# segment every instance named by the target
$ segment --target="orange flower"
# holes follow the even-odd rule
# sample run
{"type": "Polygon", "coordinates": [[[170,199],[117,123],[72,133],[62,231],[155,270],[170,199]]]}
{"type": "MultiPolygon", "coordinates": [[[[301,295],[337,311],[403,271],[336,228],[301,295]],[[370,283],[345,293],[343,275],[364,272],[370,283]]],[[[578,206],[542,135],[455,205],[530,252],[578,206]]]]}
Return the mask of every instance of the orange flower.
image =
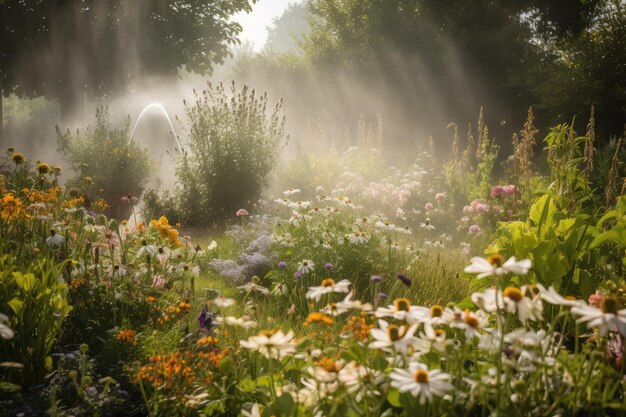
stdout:
{"type": "Polygon", "coordinates": [[[323,313],[319,312],[313,312],[308,315],[308,316],[304,323],[305,326],[314,323],[321,323],[329,325],[333,324],[334,320],[329,316],[323,313]]]}
{"type": "Polygon", "coordinates": [[[137,343],[136,338],[136,333],[134,330],[128,329],[121,329],[115,336],[116,340],[122,341],[133,345],[137,343]]]}

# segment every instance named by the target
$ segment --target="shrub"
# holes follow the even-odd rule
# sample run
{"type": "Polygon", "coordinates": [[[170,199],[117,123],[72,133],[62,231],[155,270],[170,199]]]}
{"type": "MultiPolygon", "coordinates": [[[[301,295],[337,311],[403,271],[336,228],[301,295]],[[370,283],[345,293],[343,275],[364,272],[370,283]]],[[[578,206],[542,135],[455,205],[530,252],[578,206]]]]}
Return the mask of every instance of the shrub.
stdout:
{"type": "Polygon", "coordinates": [[[120,129],[112,128],[109,122],[109,113],[107,107],[103,106],[96,109],[95,124],[92,131],[89,126],[82,137],[78,130],[75,136],[68,130],[63,134],[57,126],[57,139],[58,151],[63,155],[77,175],[67,182],[68,187],[74,187],[80,190],[90,199],[104,198],[111,206],[106,215],[122,217],[117,210],[120,198],[128,194],[139,196],[155,167],[149,156],[148,150],[139,148],[135,143],[128,143],[130,126],[130,118],[126,119],[124,126],[120,129]]]}
{"type": "Polygon", "coordinates": [[[280,142],[284,135],[285,118],[281,117],[282,111],[282,101],[278,102],[268,116],[268,94],[258,95],[254,89],[244,86],[239,90],[233,82],[228,92],[222,83],[216,86],[209,85],[207,89],[195,95],[195,103],[186,106],[189,150],[180,161],[177,171],[180,187],[177,192],[179,207],[183,218],[189,225],[200,226],[222,221],[233,216],[239,208],[249,208],[259,198],[264,187],[268,185],[271,172],[276,160],[280,142]]]}

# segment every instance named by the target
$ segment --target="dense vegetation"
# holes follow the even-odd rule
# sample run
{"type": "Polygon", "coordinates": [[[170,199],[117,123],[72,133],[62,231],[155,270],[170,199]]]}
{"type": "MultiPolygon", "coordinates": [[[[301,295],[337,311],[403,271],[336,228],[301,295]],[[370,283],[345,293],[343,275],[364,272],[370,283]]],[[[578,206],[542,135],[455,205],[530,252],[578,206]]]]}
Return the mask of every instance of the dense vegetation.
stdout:
{"type": "MultiPolygon", "coordinates": [[[[540,1],[314,0],[291,7],[273,26],[264,54],[238,54],[235,69],[287,95],[286,102],[245,84],[210,82],[183,103],[182,117],[174,118],[182,141],[159,169],[176,177],[172,187],[148,186],[157,168],[151,150],[132,138],[130,117],[118,124],[103,105],[90,126],[75,132],[57,127],[56,148],[66,167],[28,156],[19,146],[8,146],[0,156],[0,416],[285,416],[616,416],[626,414],[626,142],[623,82],[626,10],[623,1],[540,1]],[[287,135],[292,115],[307,120],[293,140],[287,135]],[[301,27],[301,39],[286,39],[301,27]]],[[[70,77],[81,86],[67,95],[104,95],[134,83],[110,38],[153,36],[137,53],[161,74],[174,74],[181,65],[204,73],[223,58],[239,27],[228,18],[255,2],[153,2],[150,6],[95,2],[65,2],[57,11],[51,3],[4,2],[0,7],[11,39],[44,46],[57,35],[62,13],[74,16],[62,52],[75,40],[77,24],[95,25],[95,44],[87,36],[73,59],[51,69],[45,78],[1,65],[2,86],[12,93],[56,95],[70,77]]],[[[13,96],[10,107],[36,132],[53,118],[40,98],[28,106],[13,96]]],[[[0,57],[38,60],[2,38],[0,57]]]]}

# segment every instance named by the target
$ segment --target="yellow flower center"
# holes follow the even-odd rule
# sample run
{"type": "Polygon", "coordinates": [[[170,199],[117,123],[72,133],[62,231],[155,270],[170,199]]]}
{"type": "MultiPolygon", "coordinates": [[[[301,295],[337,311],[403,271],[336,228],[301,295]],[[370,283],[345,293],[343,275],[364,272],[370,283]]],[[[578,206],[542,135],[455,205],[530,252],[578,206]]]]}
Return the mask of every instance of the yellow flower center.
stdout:
{"type": "Polygon", "coordinates": [[[520,289],[513,287],[508,287],[503,291],[503,295],[517,303],[518,302],[520,302],[523,298],[524,297],[520,289]]]}
{"type": "Polygon", "coordinates": [[[468,326],[472,327],[473,328],[478,328],[479,324],[479,322],[477,318],[471,315],[469,310],[466,310],[464,316],[464,320],[468,326]]]}
{"type": "Polygon", "coordinates": [[[420,369],[415,372],[414,377],[415,381],[419,383],[428,383],[429,379],[429,375],[427,371],[420,369]]]}
{"type": "Polygon", "coordinates": [[[399,340],[403,337],[400,333],[400,329],[397,325],[391,324],[387,327],[387,331],[389,335],[390,340],[393,341],[397,341],[399,340]]]}
{"type": "Polygon", "coordinates": [[[602,311],[607,314],[616,314],[618,311],[620,307],[620,303],[618,299],[616,297],[612,296],[605,296],[600,306],[602,311]]]}
{"type": "Polygon", "coordinates": [[[325,278],[322,282],[322,287],[331,287],[335,285],[335,281],[331,278],[325,278]]]}
{"type": "Polygon", "coordinates": [[[490,264],[495,266],[500,267],[503,265],[504,261],[503,257],[501,255],[497,254],[493,254],[487,258],[487,260],[490,264]]]}
{"type": "Polygon", "coordinates": [[[443,311],[444,311],[443,307],[439,305],[433,305],[432,307],[431,305],[430,311],[431,317],[440,317],[443,315],[443,311]]]}
{"type": "Polygon", "coordinates": [[[398,311],[409,311],[410,309],[411,304],[409,300],[405,298],[398,298],[394,300],[394,306],[397,312],[398,311]]]}

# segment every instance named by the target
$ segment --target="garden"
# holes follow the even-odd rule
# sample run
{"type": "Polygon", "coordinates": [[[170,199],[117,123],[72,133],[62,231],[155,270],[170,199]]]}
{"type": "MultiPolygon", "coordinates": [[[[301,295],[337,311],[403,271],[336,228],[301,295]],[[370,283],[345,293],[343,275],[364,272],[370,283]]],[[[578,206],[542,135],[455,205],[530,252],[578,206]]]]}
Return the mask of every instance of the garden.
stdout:
{"type": "MultiPolygon", "coordinates": [[[[594,105],[577,110],[585,118],[562,118],[551,123],[531,104],[508,123],[494,122],[488,107],[476,109],[465,135],[455,122],[443,125],[444,141],[407,131],[397,140],[382,116],[353,118],[342,138],[327,140],[322,120],[294,140],[290,126],[289,103],[242,82],[210,82],[185,99],[174,123],[181,140],[166,159],[156,160],[151,144],[134,133],[138,120],[117,120],[115,105],[100,104],[80,130],[55,127],[54,154],[59,166],[23,151],[17,140],[0,154],[0,416],[205,416],[284,417],[307,416],[626,416],[626,131],[612,132],[610,115],[594,105]],[[171,187],[152,181],[165,170],[175,178],[171,187]]],[[[308,9],[333,21],[332,1],[311,1],[308,9]]],[[[220,12],[229,15],[255,4],[244,1],[220,12]]],[[[616,3],[624,25],[626,10],[616,3]]],[[[319,22],[310,36],[320,36],[319,22]]]]}

